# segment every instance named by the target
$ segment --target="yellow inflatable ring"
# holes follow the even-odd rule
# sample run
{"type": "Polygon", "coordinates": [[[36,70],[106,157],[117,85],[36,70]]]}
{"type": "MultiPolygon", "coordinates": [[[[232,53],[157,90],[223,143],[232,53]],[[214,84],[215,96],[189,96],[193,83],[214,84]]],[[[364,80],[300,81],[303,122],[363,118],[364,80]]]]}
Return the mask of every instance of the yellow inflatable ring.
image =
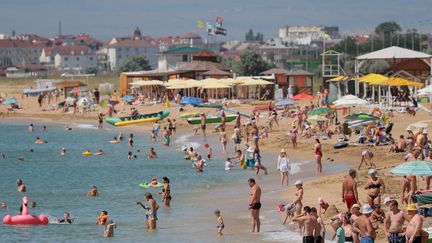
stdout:
{"type": "Polygon", "coordinates": [[[86,151],[81,154],[87,156],[89,155],[92,155],[92,152],[88,151],[86,151]]]}

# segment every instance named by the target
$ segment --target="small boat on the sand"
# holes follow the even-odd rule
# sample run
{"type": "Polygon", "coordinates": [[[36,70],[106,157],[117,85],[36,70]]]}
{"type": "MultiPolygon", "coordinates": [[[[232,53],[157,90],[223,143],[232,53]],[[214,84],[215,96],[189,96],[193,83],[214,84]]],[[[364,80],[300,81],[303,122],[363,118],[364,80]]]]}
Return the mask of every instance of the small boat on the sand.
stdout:
{"type": "Polygon", "coordinates": [[[194,105],[195,107],[208,108],[222,108],[223,106],[222,104],[214,103],[202,103],[194,105]]]}
{"type": "MultiPolygon", "coordinates": [[[[209,116],[207,117],[206,118],[206,122],[207,124],[212,123],[220,123],[221,121],[221,117],[219,116],[209,116]]],[[[188,118],[187,121],[190,124],[200,124],[201,122],[201,117],[190,117],[192,118],[188,118]]],[[[226,115],[226,120],[224,121],[229,122],[233,121],[236,119],[237,115],[226,115]]]]}
{"type": "Polygon", "coordinates": [[[185,118],[195,117],[199,116],[200,113],[198,112],[186,112],[188,113],[184,113],[180,115],[180,118],[186,119],[185,118]]]}
{"type": "Polygon", "coordinates": [[[160,112],[148,114],[144,114],[135,116],[128,116],[116,118],[114,117],[108,118],[107,117],[106,122],[114,126],[123,126],[141,123],[152,122],[154,122],[165,118],[171,113],[167,110],[165,110],[160,112]]]}

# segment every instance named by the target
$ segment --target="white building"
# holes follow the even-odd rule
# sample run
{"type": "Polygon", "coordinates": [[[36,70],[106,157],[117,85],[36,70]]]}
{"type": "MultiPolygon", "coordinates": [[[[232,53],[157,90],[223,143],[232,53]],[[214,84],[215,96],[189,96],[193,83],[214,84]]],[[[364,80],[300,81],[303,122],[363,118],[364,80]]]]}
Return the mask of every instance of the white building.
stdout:
{"type": "Polygon", "coordinates": [[[313,26],[308,27],[306,26],[286,26],[279,29],[279,38],[283,39],[281,40],[290,44],[301,45],[309,45],[313,42],[317,41],[321,41],[325,38],[328,39],[333,38],[337,38],[339,34],[338,31],[338,27],[313,26]]]}
{"type": "Polygon", "coordinates": [[[0,61],[6,64],[16,65],[21,64],[39,64],[39,59],[41,52],[41,46],[33,44],[29,42],[20,40],[0,39],[0,61]]]}
{"type": "Polygon", "coordinates": [[[120,40],[113,38],[109,43],[101,52],[106,54],[108,58],[109,68],[111,70],[118,70],[124,61],[129,58],[135,56],[145,56],[149,63],[152,68],[157,68],[158,59],[157,56],[159,48],[158,46],[147,40],[136,39],[120,40]]]}
{"type": "Polygon", "coordinates": [[[54,56],[54,68],[61,70],[72,70],[83,71],[89,67],[97,67],[98,61],[97,54],[92,51],[91,49],[86,46],[80,45],[82,46],[61,46],[55,50],[56,54],[54,56]]]}

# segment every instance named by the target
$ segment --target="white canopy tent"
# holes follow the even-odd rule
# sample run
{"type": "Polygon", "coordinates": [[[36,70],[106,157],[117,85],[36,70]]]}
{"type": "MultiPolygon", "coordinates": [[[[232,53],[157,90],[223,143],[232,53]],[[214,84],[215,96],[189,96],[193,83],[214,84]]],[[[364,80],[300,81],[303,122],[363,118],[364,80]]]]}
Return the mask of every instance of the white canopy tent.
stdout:
{"type": "Polygon", "coordinates": [[[346,108],[350,107],[361,106],[367,105],[368,103],[367,101],[357,97],[358,96],[350,95],[346,95],[333,102],[333,104],[337,107],[342,107],[346,108]]]}
{"type": "Polygon", "coordinates": [[[385,60],[388,62],[394,62],[402,60],[411,59],[419,59],[425,62],[430,68],[430,72],[432,75],[432,55],[395,46],[385,48],[377,51],[358,56],[355,61],[355,70],[356,76],[355,78],[356,82],[355,89],[355,93],[358,94],[359,92],[359,71],[361,67],[366,61],[371,60],[385,60]]]}

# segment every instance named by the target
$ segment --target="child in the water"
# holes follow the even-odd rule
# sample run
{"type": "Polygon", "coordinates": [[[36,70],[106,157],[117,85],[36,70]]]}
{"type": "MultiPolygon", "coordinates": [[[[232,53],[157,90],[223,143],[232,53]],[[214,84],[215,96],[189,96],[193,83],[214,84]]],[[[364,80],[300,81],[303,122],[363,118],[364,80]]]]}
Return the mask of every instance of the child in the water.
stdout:
{"type": "Polygon", "coordinates": [[[114,237],[114,228],[116,228],[117,227],[113,220],[111,219],[110,218],[108,222],[105,226],[104,238],[105,237],[114,237]]]}
{"type": "Polygon", "coordinates": [[[221,213],[219,209],[216,209],[214,213],[217,218],[217,233],[221,236],[223,235],[222,231],[224,228],[224,224],[223,219],[221,215],[221,213]]]}

